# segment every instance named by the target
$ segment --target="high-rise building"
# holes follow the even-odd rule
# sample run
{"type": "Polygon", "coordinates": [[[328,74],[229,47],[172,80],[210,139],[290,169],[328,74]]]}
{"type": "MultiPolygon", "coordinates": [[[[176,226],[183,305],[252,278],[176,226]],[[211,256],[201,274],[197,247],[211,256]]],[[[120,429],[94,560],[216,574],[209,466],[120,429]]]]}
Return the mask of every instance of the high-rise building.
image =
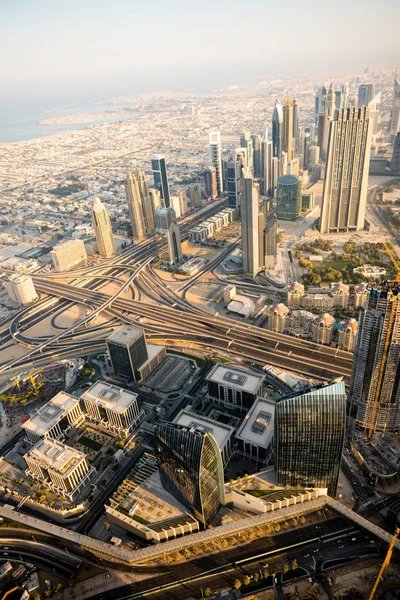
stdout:
{"type": "Polygon", "coordinates": [[[75,239],[61,242],[54,247],[51,253],[55,271],[60,272],[71,268],[78,265],[86,260],[87,256],[84,242],[79,239],[75,239]]]}
{"type": "Polygon", "coordinates": [[[282,139],[283,135],[283,109],[281,104],[277,98],[275,103],[272,115],[272,134],[273,156],[278,158],[280,160],[282,154],[283,146],[282,147],[283,141],[282,139]]]}
{"type": "Polygon", "coordinates": [[[241,133],[240,140],[240,146],[246,150],[246,166],[251,169],[251,170],[254,175],[253,147],[253,144],[251,135],[249,131],[246,131],[241,133]]]}
{"type": "Polygon", "coordinates": [[[349,97],[350,93],[350,88],[349,83],[345,83],[342,88],[342,106],[344,109],[348,108],[349,97]]]}
{"type": "Polygon", "coordinates": [[[226,163],[227,169],[226,178],[229,206],[236,209],[236,214],[238,218],[240,215],[240,208],[242,199],[243,183],[242,171],[245,164],[245,156],[243,152],[237,151],[232,151],[230,159],[226,163]]]}
{"type": "Polygon", "coordinates": [[[159,190],[164,207],[168,208],[170,205],[170,194],[168,180],[165,157],[161,155],[157,155],[151,159],[154,183],[155,188],[159,190]]]}
{"type": "Polygon", "coordinates": [[[369,286],[368,300],[361,309],[359,319],[358,332],[354,355],[353,367],[349,390],[349,397],[352,407],[352,415],[355,419],[356,426],[372,432],[397,432],[400,428],[400,281],[390,281],[369,286]]]}
{"type": "Polygon", "coordinates": [[[363,106],[368,107],[368,106],[371,101],[373,97],[374,88],[373,84],[361,84],[358,89],[358,107],[362,107],[363,106]]]}
{"type": "Polygon", "coordinates": [[[267,201],[264,234],[264,249],[265,255],[264,262],[265,270],[274,269],[276,265],[277,251],[277,221],[276,212],[272,205],[272,201],[267,201]]]}
{"type": "Polygon", "coordinates": [[[91,217],[96,239],[97,250],[100,255],[106,257],[110,257],[114,255],[116,250],[109,214],[107,209],[97,196],[95,198],[93,204],[91,217]]]}
{"type": "Polygon", "coordinates": [[[108,352],[112,365],[114,373],[118,376],[127,378],[131,380],[136,381],[140,379],[139,368],[149,359],[148,355],[145,335],[143,329],[127,325],[122,325],[109,336],[106,341],[108,352]]]}
{"type": "Polygon", "coordinates": [[[268,140],[262,141],[262,159],[261,161],[262,171],[261,175],[263,184],[263,194],[267,196],[272,196],[274,190],[273,185],[272,158],[272,141],[268,140]]]}
{"type": "Polygon", "coordinates": [[[172,265],[177,264],[182,261],[183,256],[182,252],[181,245],[180,229],[176,223],[172,223],[169,228],[167,232],[167,239],[168,251],[169,263],[172,265]]]}
{"type": "Polygon", "coordinates": [[[283,106],[283,118],[282,141],[282,148],[287,153],[289,163],[293,158],[293,103],[290,97],[288,89],[286,93],[285,103],[283,106]]]}
{"type": "Polygon", "coordinates": [[[338,109],[343,108],[343,103],[342,90],[335,90],[334,94],[335,96],[335,109],[340,110],[338,109]]]}
{"type": "Polygon", "coordinates": [[[125,188],[132,230],[132,236],[140,240],[148,234],[154,232],[154,223],[152,199],[151,199],[146,178],[143,169],[136,169],[127,173],[125,188]]]}
{"type": "Polygon", "coordinates": [[[330,123],[327,161],[321,208],[320,229],[321,233],[363,230],[366,206],[371,139],[371,126],[368,107],[357,108],[343,109],[336,111],[335,117],[330,123]]]}
{"type": "Polygon", "coordinates": [[[176,222],[176,216],[174,211],[172,207],[167,208],[160,206],[158,206],[154,214],[155,228],[156,233],[167,233],[171,225],[176,222]]]}
{"type": "Polygon", "coordinates": [[[391,112],[391,116],[390,120],[389,131],[392,136],[396,136],[400,129],[400,82],[396,74],[394,82],[394,88],[392,105],[391,112]]]}
{"type": "Polygon", "coordinates": [[[326,97],[326,111],[328,115],[328,118],[332,119],[334,115],[335,107],[335,95],[333,89],[333,85],[331,82],[331,84],[326,97]]]}
{"type": "Polygon", "coordinates": [[[397,133],[394,139],[393,150],[390,166],[392,174],[396,175],[400,175],[400,132],[398,133],[397,133]]]}
{"type": "Polygon", "coordinates": [[[334,497],[336,493],[346,429],[346,401],[345,386],[343,380],[335,380],[328,384],[324,384],[280,398],[276,401],[275,416],[275,462],[277,482],[279,485],[305,488],[310,487],[327,488],[329,495],[334,497]]]}
{"type": "Polygon", "coordinates": [[[215,167],[211,166],[206,168],[204,172],[205,188],[205,193],[207,198],[216,199],[218,195],[216,171],[215,167]]]}
{"type": "Polygon", "coordinates": [[[320,150],[319,146],[310,146],[309,149],[309,155],[308,166],[309,168],[318,165],[319,161],[320,150]]]}
{"type": "Polygon", "coordinates": [[[176,195],[171,195],[170,199],[171,208],[174,212],[177,220],[181,217],[181,206],[179,197],[176,195]]]}
{"type": "Polygon", "coordinates": [[[300,125],[300,107],[297,99],[295,97],[293,100],[293,139],[297,140],[298,138],[299,131],[300,125]]]}
{"type": "Polygon", "coordinates": [[[161,480],[163,487],[189,510],[197,520],[201,522],[204,527],[208,526],[219,510],[225,503],[224,478],[223,467],[221,455],[217,442],[210,433],[186,426],[163,421],[156,424],[155,439],[161,480]]]}
{"type": "Polygon", "coordinates": [[[278,178],[277,195],[277,219],[294,220],[300,216],[301,211],[302,189],[302,181],[300,177],[293,175],[284,175],[278,178]]]}
{"type": "Polygon", "coordinates": [[[262,143],[261,136],[254,133],[251,137],[252,144],[253,162],[253,169],[254,177],[258,178],[262,176],[261,159],[261,145],[262,143]]]}
{"type": "Polygon", "coordinates": [[[199,207],[198,208],[202,206],[201,197],[201,187],[199,183],[193,183],[189,185],[189,192],[190,202],[191,206],[195,207],[199,207]]]}
{"type": "Polygon", "coordinates": [[[318,145],[320,150],[320,154],[321,160],[326,161],[328,141],[329,125],[329,121],[327,112],[319,114],[318,121],[318,145]]]}
{"type": "Polygon", "coordinates": [[[323,86],[317,91],[315,99],[315,122],[316,126],[318,124],[318,120],[320,113],[322,113],[326,111],[326,97],[327,91],[325,86],[323,86]]]}
{"type": "Polygon", "coordinates": [[[161,195],[158,189],[151,188],[150,187],[149,192],[153,214],[153,215],[157,208],[162,206],[161,195]]]}
{"type": "Polygon", "coordinates": [[[182,188],[177,190],[177,195],[179,199],[180,211],[181,216],[184,216],[187,212],[187,201],[186,190],[182,188]]]}
{"type": "MultiPolygon", "coordinates": [[[[243,195],[241,207],[242,243],[243,265],[244,273],[254,276],[259,272],[264,263],[259,263],[259,255],[260,243],[263,244],[263,240],[259,236],[259,216],[260,208],[258,187],[254,180],[250,169],[247,167],[243,169],[243,195]]],[[[262,232],[264,228],[264,224],[262,224],[262,232]]]]}
{"type": "Polygon", "coordinates": [[[303,167],[304,169],[308,169],[309,165],[309,161],[310,157],[309,158],[310,142],[310,135],[309,133],[305,133],[303,137],[304,138],[303,159],[303,167]]]}
{"type": "Polygon", "coordinates": [[[10,275],[9,275],[7,280],[4,280],[4,286],[8,294],[10,299],[22,305],[30,304],[38,298],[32,279],[28,274],[22,273],[15,273],[10,275]]]}
{"type": "Polygon", "coordinates": [[[223,192],[223,178],[221,156],[221,148],[220,131],[209,133],[209,141],[210,155],[212,166],[216,169],[217,189],[218,196],[222,196],[223,192]]]}

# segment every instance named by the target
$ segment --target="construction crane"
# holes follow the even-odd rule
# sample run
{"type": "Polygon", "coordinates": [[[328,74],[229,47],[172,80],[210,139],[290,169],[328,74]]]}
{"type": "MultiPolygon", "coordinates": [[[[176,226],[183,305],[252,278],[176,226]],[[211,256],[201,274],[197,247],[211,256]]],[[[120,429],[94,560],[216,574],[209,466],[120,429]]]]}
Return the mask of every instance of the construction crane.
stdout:
{"type": "Polygon", "coordinates": [[[44,382],[42,378],[38,379],[37,378],[43,370],[42,368],[36,371],[28,373],[28,375],[24,377],[15,377],[11,386],[6,392],[0,393],[0,401],[19,402],[22,404],[35,397],[36,398],[39,396],[41,388],[44,386],[44,382]]]}
{"type": "Polygon", "coordinates": [[[367,600],[373,600],[380,582],[386,576],[392,555],[395,543],[400,533],[400,528],[396,528],[395,532],[393,536],[387,553],[377,577],[373,588],[367,600]]]}
{"type": "Polygon", "coordinates": [[[400,280],[400,262],[395,252],[383,237],[384,236],[380,235],[381,241],[384,246],[386,252],[395,268],[396,272],[396,280],[400,280]]]}

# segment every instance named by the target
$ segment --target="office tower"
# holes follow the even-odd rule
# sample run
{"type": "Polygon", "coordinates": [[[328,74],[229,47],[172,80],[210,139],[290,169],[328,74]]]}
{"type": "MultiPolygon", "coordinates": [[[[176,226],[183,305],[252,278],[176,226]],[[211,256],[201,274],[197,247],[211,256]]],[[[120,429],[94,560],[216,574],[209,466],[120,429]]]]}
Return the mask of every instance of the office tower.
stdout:
{"type": "Polygon", "coordinates": [[[150,198],[153,214],[153,216],[157,208],[162,206],[161,196],[160,191],[154,188],[150,188],[149,191],[150,198]]]}
{"type": "Polygon", "coordinates": [[[164,207],[168,208],[170,205],[170,194],[167,173],[165,157],[161,155],[157,155],[151,159],[153,175],[154,183],[155,188],[159,190],[164,207]]]}
{"type": "Polygon", "coordinates": [[[293,132],[292,134],[294,139],[298,139],[298,132],[300,125],[300,109],[299,104],[296,98],[294,98],[293,101],[293,132]]]}
{"type": "Polygon", "coordinates": [[[326,161],[328,141],[329,125],[329,121],[327,112],[319,114],[318,121],[318,144],[320,151],[320,156],[323,161],[326,161]]]}
{"type": "Polygon", "coordinates": [[[275,103],[272,115],[272,134],[273,156],[279,159],[281,158],[283,148],[282,147],[283,123],[283,109],[281,104],[277,98],[275,103]]]}
{"type": "Polygon", "coordinates": [[[185,215],[187,211],[187,201],[186,190],[182,188],[177,190],[177,195],[179,199],[180,211],[181,216],[185,215]]]}
{"type": "Polygon", "coordinates": [[[35,301],[38,297],[31,277],[24,273],[15,273],[9,275],[7,280],[3,280],[4,286],[8,294],[10,299],[21,305],[25,305],[35,301]]]}
{"type": "Polygon", "coordinates": [[[319,156],[320,150],[319,146],[310,146],[309,149],[309,157],[308,164],[309,168],[313,166],[318,165],[319,161],[319,156]]]}
{"type": "Polygon", "coordinates": [[[273,195],[274,188],[273,187],[272,158],[272,141],[268,140],[262,141],[262,164],[262,174],[261,174],[263,182],[263,194],[267,196],[273,195]]]}
{"type": "Polygon", "coordinates": [[[210,433],[182,425],[161,421],[155,426],[155,439],[160,476],[163,487],[190,511],[197,520],[201,522],[204,527],[208,526],[221,507],[225,504],[224,475],[221,454],[216,441],[210,433]]]}
{"type": "Polygon", "coordinates": [[[246,166],[251,169],[251,170],[254,175],[253,147],[252,138],[250,132],[246,131],[241,133],[240,140],[240,146],[246,150],[246,166]]]}
{"type": "Polygon", "coordinates": [[[71,268],[78,265],[87,259],[86,249],[83,241],[79,239],[75,239],[61,242],[55,246],[51,252],[52,259],[55,271],[60,272],[71,268]]]}
{"type": "Polygon", "coordinates": [[[336,90],[334,93],[334,103],[335,109],[340,110],[338,109],[343,108],[342,103],[343,105],[342,90],[336,90]]]}
{"type": "Polygon", "coordinates": [[[27,437],[31,442],[36,443],[42,439],[48,437],[62,441],[72,428],[77,428],[84,422],[85,417],[82,411],[79,399],[72,395],[62,391],[57,394],[48,402],[39,408],[36,413],[27,420],[22,423],[22,427],[25,431],[27,437]]]}
{"type": "Polygon", "coordinates": [[[291,175],[298,175],[300,167],[299,160],[297,157],[296,159],[292,159],[287,165],[287,169],[286,174],[291,175]]]}
{"type": "Polygon", "coordinates": [[[210,155],[212,166],[216,169],[217,189],[218,196],[222,196],[223,192],[223,178],[221,158],[221,149],[220,132],[209,132],[209,139],[210,155]]]}
{"type": "Polygon", "coordinates": [[[332,83],[331,84],[326,97],[326,110],[329,119],[332,119],[334,115],[335,107],[335,96],[332,83]]]}
{"type": "Polygon", "coordinates": [[[325,86],[322,86],[320,90],[317,91],[315,99],[315,123],[317,126],[318,122],[319,114],[325,112],[326,110],[326,97],[327,91],[325,86]]]}
{"type": "Polygon", "coordinates": [[[207,402],[217,405],[236,412],[245,413],[249,410],[257,398],[263,395],[263,387],[265,379],[263,375],[251,372],[234,367],[224,365],[217,363],[211,370],[206,377],[208,390],[207,395],[207,402]]]}
{"type": "Polygon", "coordinates": [[[138,394],[116,386],[106,382],[98,380],[89,387],[81,396],[81,401],[85,407],[85,411],[89,420],[119,435],[127,435],[139,422],[144,413],[141,411],[138,399],[138,394]]]}
{"type": "Polygon", "coordinates": [[[122,325],[109,336],[106,340],[107,347],[113,370],[117,376],[127,378],[134,381],[140,380],[139,368],[148,360],[147,346],[144,331],[142,329],[128,325],[122,325]]]}
{"type": "Polygon", "coordinates": [[[115,244],[108,210],[106,208],[99,198],[95,197],[92,209],[91,217],[96,239],[97,250],[100,255],[106,257],[112,257],[115,253],[115,244]]]}
{"type": "Polygon", "coordinates": [[[381,96],[381,92],[377,93],[370,101],[368,105],[371,124],[371,136],[375,136],[378,131],[380,120],[380,112],[381,96]]]}
{"type": "Polygon", "coordinates": [[[180,200],[178,196],[172,195],[170,197],[170,202],[171,208],[174,212],[176,217],[177,220],[181,217],[180,200]]]}
{"type": "Polygon", "coordinates": [[[393,102],[392,100],[391,116],[390,120],[389,131],[392,136],[396,136],[400,129],[400,82],[398,78],[396,73],[394,83],[393,102]]]}
{"type": "Polygon", "coordinates": [[[303,137],[304,138],[303,157],[303,167],[304,169],[308,169],[310,160],[310,135],[309,133],[305,133],[303,137]]]}
{"type": "Polygon", "coordinates": [[[287,159],[289,163],[293,158],[293,103],[290,97],[289,91],[287,89],[286,94],[285,103],[283,106],[283,116],[282,139],[282,150],[287,153],[287,159]]]}
{"type": "Polygon", "coordinates": [[[277,482],[279,485],[305,488],[310,487],[327,488],[330,496],[334,497],[336,493],[346,429],[346,398],[344,381],[338,379],[326,384],[322,384],[305,391],[297,392],[277,400],[275,411],[275,462],[277,482]]]}
{"type": "Polygon", "coordinates": [[[262,141],[260,135],[254,134],[251,137],[252,144],[253,160],[253,169],[254,177],[258,178],[262,176],[261,155],[262,154],[261,147],[262,141]]]}
{"type": "Polygon", "coordinates": [[[243,253],[243,267],[244,273],[254,277],[259,271],[261,266],[259,262],[259,248],[262,241],[259,237],[258,215],[260,211],[259,206],[259,195],[257,187],[253,179],[252,173],[249,168],[243,168],[243,196],[241,204],[242,245],[243,253]]]}
{"type": "Polygon", "coordinates": [[[350,88],[349,83],[345,83],[342,88],[342,108],[348,108],[348,104],[350,92],[350,88]]]}
{"type": "Polygon", "coordinates": [[[272,168],[271,189],[271,196],[274,196],[275,191],[277,187],[277,182],[279,177],[280,169],[280,162],[278,158],[273,156],[272,161],[272,168]]]}
{"type": "Polygon", "coordinates": [[[168,252],[169,262],[171,265],[178,264],[182,261],[183,256],[182,253],[181,244],[180,229],[176,223],[172,223],[169,228],[167,232],[167,236],[168,252]]]}
{"type": "Polygon", "coordinates": [[[211,166],[206,168],[204,172],[205,188],[205,193],[207,198],[216,199],[218,195],[216,171],[215,167],[211,166]]]}
{"type": "Polygon", "coordinates": [[[276,265],[277,251],[277,221],[276,212],[272,205],[272,201],[267,199],[264,235],[264,249],[265,255],[264,262],[265,270],[274,269],[276,265]]]}
{"type": "Polygon", "coordinates": [[[358,107],[362,107],[363,106],[368,107],[368,106],[371,101],[373,97],[374,88],[373,84],[361,84],[358,89],[358,107]]]}
{"type": "Polygon", "coordinates": [[[301,203],[302,181],[300,177],[293,175],[284,175],[278,178],[277,193],[277,219],[294,220],[301,214],[301,203]]]}
{"type": "Polygon", "coordinates": [[[394,139],[393,150],[390,166],[392,174],[396,175],[400,175],[400,132],[398,133],[397,133],[394,139]]]}
{"type": "Polygon", "coordinates": [[[323,192],[320,225],[320,233],[326,233],[344,231],[355,231],[364,229],[365,211],[366,207],[371,138],[371,126],[368,107],[342,109],[336,112],[334,119],[330,123],[327,162],[323,192]]]}
{"type": "Polygon", "coordinates": [[[155,228],[156,233],[167,233],[172,223],[176,223],[176,216],[174,211],[172,207],[166,208],[159,206],[156,210],[154,214],[155,228]]]}
{"type": "Polygon", "coordinates": [[[125,187],[132,230],[132,236],[140,240],[144,238],[146,234],[142,203],[138,179],[140,176],[139,170],[132,171],[134,172],[127,173],[125,187]]]}
{"type": "Polygon", "coordinates": [[[201,187],[199,183],[193,183],[189,185],[189,192],[190,202],[191,206],[195,207],[199,207],[198,208],[202,206],[201,197],[201,187]]]}
{"type": "Polygon", "coordinates": [[[242,176],[242,170],[245,165],[245,156],[243,152],[237,151],[232,151],[230,159],[226,163],[227,168],[226,177],[229,207],[236,208],[236,215],[239,219],[243,185],[242,176]]]}
{"type": "Polygon", "coordinates": [[[361,309],[359,318],[358,333],[354,355],[353,367],[349,390],[349,397],[352,407],[352,413],[355,418],[356,426],[366,429],[370,432],[398,432],[400,427],[400,281],[388,281],[381,284],[375,283],[370,286],[367,301],[361,309]]]}

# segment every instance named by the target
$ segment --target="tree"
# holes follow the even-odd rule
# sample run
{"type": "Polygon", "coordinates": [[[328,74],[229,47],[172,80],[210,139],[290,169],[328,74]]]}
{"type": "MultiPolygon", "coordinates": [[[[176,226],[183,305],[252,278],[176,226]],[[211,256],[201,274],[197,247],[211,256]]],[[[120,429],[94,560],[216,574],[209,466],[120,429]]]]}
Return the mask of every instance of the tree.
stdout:
{"type": "Polygon", "coordinates": [[[247,575],[245,575],[243,579],[243,582],[245,586],[249,585],[251,580],[249,576],[247,575]]]}
{"type": "Polygon", "coordinates": [[[300,520],[299,518],[301,524],[304,524],[305,522],[305,518],[304,516],[300,516],[300,520]]]}
{"type": "Polygon", "coordinates": [[[298,568],[298,564],[296,559],[294,559],[290,562],[292,562],[292,569],[295,570],[298,568]]]}
{"type": "Polygon", "coordinates": [[[289,570],[289,566],[286,562],[283,567],[284,574],[285,572],[286,574],[289,570]]]}
{"type": "Polygon", "coordinates": [[[263,572],[263,576],[264,578],[268,578],[270,575],[268,568],[264,568],[263,572]]]}
{"type": "Polygon", "coordinates": [[[206,587],[204,591],[204,595],[207,599],[208,598],[212,595],[212,591],[211,588],[207,587],[207,589],[206,587]]]}
{"type": "Polygon", "coordinates": [[[234,584],[233,583],[234,588],[238,590],[240,589],[242,584],[240,580],[239,579],[235,579],[234,584]]]}
{"type": "Polygon", "coordinates": [[[254,581],[257,582],[260,580],[260,574],[257,572],[255,572],[254,577],[254,581]]]}

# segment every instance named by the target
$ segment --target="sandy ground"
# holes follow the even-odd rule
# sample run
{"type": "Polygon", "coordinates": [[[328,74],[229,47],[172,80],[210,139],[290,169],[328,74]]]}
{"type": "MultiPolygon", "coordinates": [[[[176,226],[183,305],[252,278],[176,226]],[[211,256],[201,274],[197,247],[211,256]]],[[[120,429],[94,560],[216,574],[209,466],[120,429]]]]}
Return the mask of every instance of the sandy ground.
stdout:
{"type": "Polygon", "coordinates": [[[182,245],[182,250],[183,254],[190,256],[194,256],[202,258],[206,260],[212,260],[218,257],[221,252],[222,252],[223,248],[221,249],[209,247],[204,247],[191,245],[187,239],[182,245]]]}
{"type": "Polygon", "coordinates": [[[108,118],[117,116],[122,113],[116,112],[111,113],[100,113],[78,114],[67,115],[40,120],[39,123],[41,125],[60,125],[81,124],[93,122],[100,120],[104,118],[108,118]]]}

